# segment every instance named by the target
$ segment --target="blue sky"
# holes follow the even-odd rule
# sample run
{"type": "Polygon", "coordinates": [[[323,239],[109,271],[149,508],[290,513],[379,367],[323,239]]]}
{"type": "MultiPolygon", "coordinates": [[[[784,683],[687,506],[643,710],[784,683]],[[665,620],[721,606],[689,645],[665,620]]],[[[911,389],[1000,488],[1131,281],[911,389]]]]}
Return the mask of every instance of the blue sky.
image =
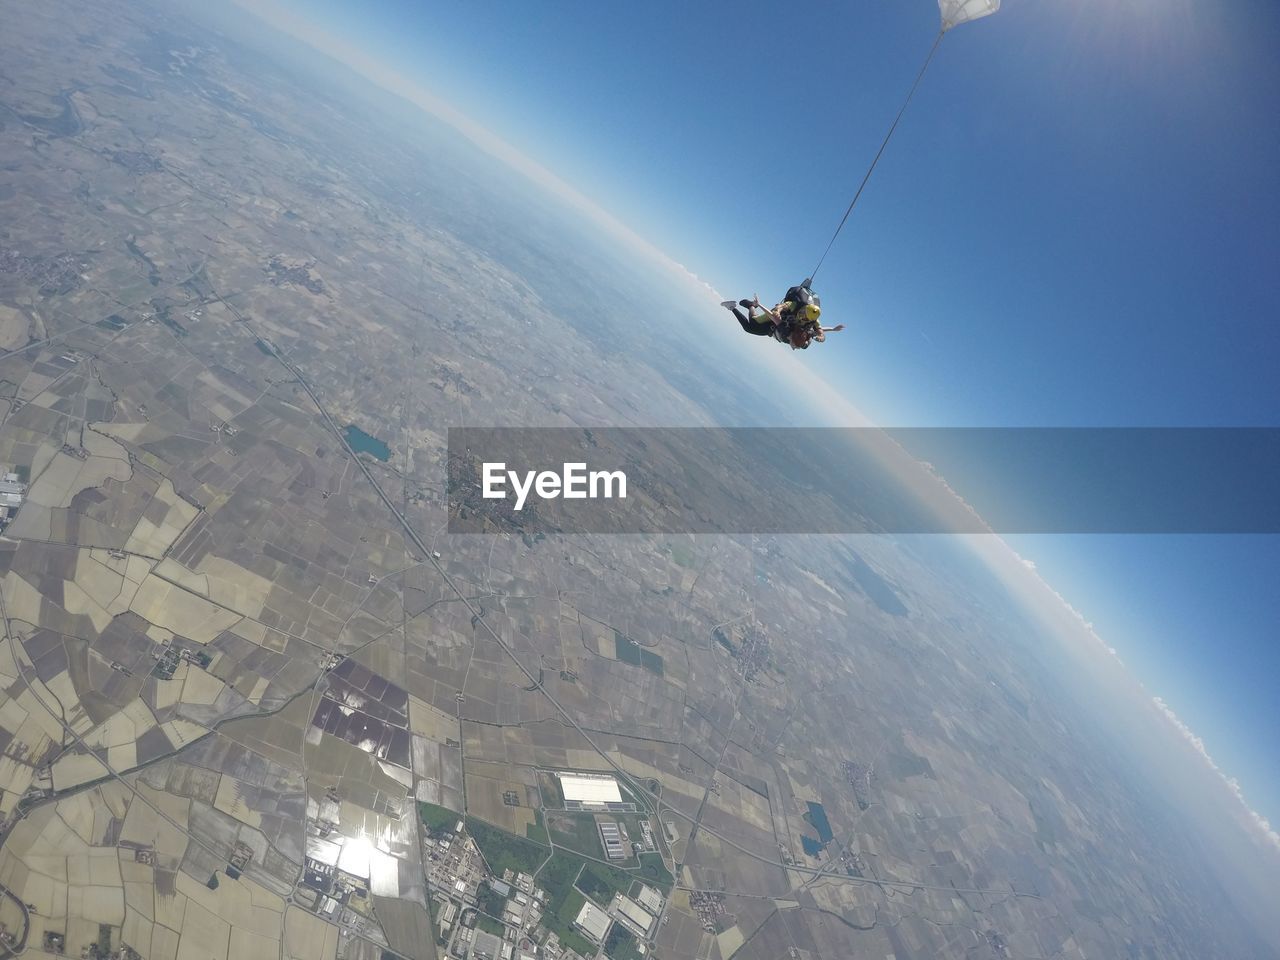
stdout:
{"type": "MultiPolygon", "coordinates": [[[[1000,14],[951,33],[817,283],[829,315],[852,329],[804,358],[876,421],[888,425],[1279,425],[1280,179],[1280,7],[1271,0],[1210,4],[1178,0],[1007,0],[1000,14]]],[[[349,4],[323,1],[304,9],[416,79],[539,161],[726,294],[773,296],[804,276],[816,260],[936,34],[938,12],[930,0],[847,0],[789,5],[767,2],[475,4],[369,0],[352,19],[349,4]]],[[[1170,702],[1261,812],[1280,824],[1280,698],[1276,698],[1279,543],[1272,537],[1010,537],[1096,626],[1150,690],[1170,702]]]]}

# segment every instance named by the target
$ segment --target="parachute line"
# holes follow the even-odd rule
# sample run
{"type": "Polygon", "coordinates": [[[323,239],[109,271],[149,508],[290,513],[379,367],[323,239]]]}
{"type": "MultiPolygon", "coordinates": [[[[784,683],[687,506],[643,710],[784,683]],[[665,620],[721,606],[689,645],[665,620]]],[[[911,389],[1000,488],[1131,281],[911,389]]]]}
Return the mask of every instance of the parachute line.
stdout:
{"type": "Polygon", "coordinates": [[[849,218],[862,193],[922,80],[946,32],[944,28],[939,33],[910,90],[864,176],[855,194],[813,271],[809,275],[810,279],[815,278],[824,261],[849,218]]]}

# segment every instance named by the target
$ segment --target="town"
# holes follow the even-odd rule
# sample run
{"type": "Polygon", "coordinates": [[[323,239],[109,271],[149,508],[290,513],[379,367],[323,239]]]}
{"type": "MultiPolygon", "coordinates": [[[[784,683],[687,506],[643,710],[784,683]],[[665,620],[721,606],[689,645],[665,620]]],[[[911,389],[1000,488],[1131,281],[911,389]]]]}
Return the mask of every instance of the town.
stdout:
{"type": "Polygon", "coordinates": [[[648,955],[661,920],[670,880],[664,869],[633,872],[614,864],[647,862],[639,858],[655,855],[657,842],[648,819],[640,817],[638,836],[628,831],[627,821],[636,822],[636,803],[625,800],[613,776],[553,772],[566,815],[578,820],[579,845],[573,850],[534,843],[431,804],[419,804],[424,827],[424,855],[431,887],[431,913],[437,927],[438,941],[451,957],[478,960],[596,960],[635,960],[648,955]],[[603,858],[586,852],[592,845],[603,858]]]}

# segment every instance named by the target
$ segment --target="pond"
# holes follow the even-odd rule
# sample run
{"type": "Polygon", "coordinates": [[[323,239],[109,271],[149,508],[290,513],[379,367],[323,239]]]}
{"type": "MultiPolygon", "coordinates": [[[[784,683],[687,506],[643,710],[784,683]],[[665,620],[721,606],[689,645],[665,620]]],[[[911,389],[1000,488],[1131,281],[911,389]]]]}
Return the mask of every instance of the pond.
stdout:
{"type": "Polygon", "coordinates": [[[807,800],[807,811],[803,818],[818,832],[819,839],[815,839],[802,835],[801,839],[802,847],[806,855],[817,857],[834,837],[823,804],[807,800]]]}
{"type": "Polygon", "coordinates": [[[834,837],[822,803],[807,801],[808,812],[805,817],[817,831],[821,842],[825,845],[834,837]]]}
{"type": "Polygon", "coordinates": [[[391,451],[388,445],[381,440],[367,433],[355,425],[347,425],[344,431],[344,437],[349,446],[357,453],[368,453],[384,463],[389,460],[391,451]]]}
{"type": "Polygon", "coordinates": [[[865,595],[869,597],[881,611],[890,615],[900,617],[908,615],[908,609],[902,602],[893,586],[876,572],[862,557],[851,551],[844,553],[844,565],[846,571],[865,595]]]}

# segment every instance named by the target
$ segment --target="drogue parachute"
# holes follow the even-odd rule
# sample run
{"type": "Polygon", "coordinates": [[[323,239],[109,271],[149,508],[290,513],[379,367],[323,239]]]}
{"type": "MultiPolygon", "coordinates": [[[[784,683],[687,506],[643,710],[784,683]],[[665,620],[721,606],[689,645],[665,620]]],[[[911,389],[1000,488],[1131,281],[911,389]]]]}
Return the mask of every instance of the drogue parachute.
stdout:
{"type": "MultiPolygon", "coordinates": [[[[907,95],[814,268],[802,284],[789,290],[784,302],[790,305],[803,298],[792,294],[802,290],[812,300],[814,314],[810,319],[819,332],[840,331],[844,324],[829,328],[817,327],[818,303],[811,286],[850,217],[920,84],[942,41],[949,31],[958,25],[987,17],[1000,10],[1001,0],[937,0],[941,20],[940,29],[907,95]]],[[[758,300],[744,301],[724,301],[721,305],[733,311],[744,331],[757,335],[768,335],[787,342],[781,334],[783,324],[777,311],[762,311],[758,300]],[[747,308],[748,313],[743,314],[738,307],[747,308]],[[769,322],[763,319],[771,315],[769,322]]],[[[793,339],[792,348],[802,348],[793,339]]],[[[813,340],[825,339],[815,335],[813,340]]]]}
{"type": "Polygon", "coordinates": [[[958,25],[985,17],[997,12],[1000,6],[1000,0],[938,0],[941,17],[941,29],[943,33],[958,25]]]}
{"type": "Polygon", "coordinates": [[[950,29],[960,24],[987,17],[999,10],[1002,0],[938,0],[941,22],[940,30],[909,92],[865,174],[845,212],[817,263],[809,275],[810,282],[816,276],[832,247],[843,229],[913,97],[943,39],[950,29]]]}

